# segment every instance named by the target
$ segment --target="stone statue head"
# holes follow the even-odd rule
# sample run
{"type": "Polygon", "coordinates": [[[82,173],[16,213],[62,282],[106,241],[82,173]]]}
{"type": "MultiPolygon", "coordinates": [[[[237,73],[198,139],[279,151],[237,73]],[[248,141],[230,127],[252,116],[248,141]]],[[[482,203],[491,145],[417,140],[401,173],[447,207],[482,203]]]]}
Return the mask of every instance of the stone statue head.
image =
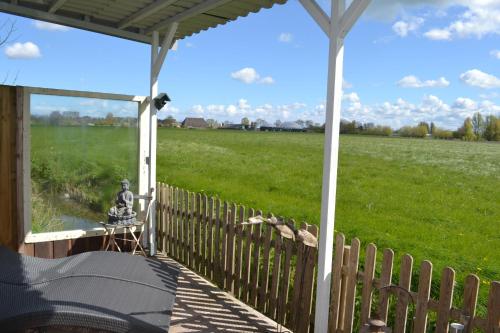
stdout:
{"type": "Polygon", "coordinates": [[[124,190],[128,190],[130,186],[130,184],[128,180],[126,179],[125,179],[121,181],[122,189],[124,190]]]}

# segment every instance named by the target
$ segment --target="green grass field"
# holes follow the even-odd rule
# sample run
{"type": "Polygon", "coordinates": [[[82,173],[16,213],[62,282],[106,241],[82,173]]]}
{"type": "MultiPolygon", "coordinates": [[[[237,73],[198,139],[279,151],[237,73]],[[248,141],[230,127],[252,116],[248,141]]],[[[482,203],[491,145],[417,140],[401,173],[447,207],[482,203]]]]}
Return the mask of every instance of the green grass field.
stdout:
{"type": "MultiPolygon", "coordinates": [[[[357,237],[365,244],[372,241],[381,249],[387,247],[395,249],[397,259],[406,252],[414,256],[416,270],[423,259],[432,260],[437,277],[444,266],[456,268],[459,283],[467,273],[477,273],[484,281],[481,294],[486,294],[488,281],[500,280],[500,144],[413,139],[383,138],[361,136],[342,136],[341,140],[335,229],[346,234],[348,238],[357,237]]],[[[304,133],[271,133],[211,130],[189,130],[160,128],[158,132],[157,177],[159,181],[197,192],[202,192],[268,212],[319,225],[321,193],[323,135],[304,133]]],[[[75,183],[74,190],[81,196],[90,198],[96,211],[103,210],[120,187],[113,182],[121,177],[132,177],[136,169],[127,153],[136,149],[135,137],[125,128],[60,128],[53,132],[50,128],[34,128],[33,133],[33,166],[40,181],[53,182],[59,190],[68,190],[69,183],[75,183]]]]}
{"type": "MultiPolygon", "coordinates": [[[[357,237],[364,243],[373,242],[380,248],[390,247],[396,251],[396,259],[405,253],[413,254],[417,269],[422,259],[432,260],[438,274],[446,265],[455,268],[460,278],[467,273],[477,273],[486,282],[500,279],[500,160],[500,144],[358,136],[341,136],[335,230],[345,233],[348,238],[357,237]]],[[[274,133],[161,129],[158,133],[158,181],[195,191],[199,191],[254,208],[319,225],[320,212],[323,145],[324,135],[304,133],[274,133]]]]}

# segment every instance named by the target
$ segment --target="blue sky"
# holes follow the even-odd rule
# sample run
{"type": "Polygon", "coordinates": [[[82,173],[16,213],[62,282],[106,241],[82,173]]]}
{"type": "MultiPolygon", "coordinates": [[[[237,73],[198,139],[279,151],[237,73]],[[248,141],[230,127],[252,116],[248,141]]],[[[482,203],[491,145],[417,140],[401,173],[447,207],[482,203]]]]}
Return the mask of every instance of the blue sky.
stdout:
{"type": "MultiPolygon", "coordinates": [[[[500,0],[407,0],[403,1],[373,0],[368,10],[352,30],[345,42],[344,92],[342,118],[390,125],[395,128],[420,121],[434,121],[439,127],[452,128],[459,126],[465,117],[479,111],[485,114],[500,114],[500,0]]],[[[296,0],[291,0],[285,5],[275,7],[179,41],[177,51],[170,51],[160,77],[160,91],[167,91],[172,100],[167,110],[161,112],[160,119],[170,114],[180,120],[187,116],[199,116],[221,120],[238,121],[245,116],[251,119],[263,118],[270,122],[301,119],[324,123],[324,106],[326,90],[328,39],[296,0]]],[[[14,19],[16,27],[13,39],[3,46],[0,56],[0,78],[11,84],[17,74],[16,84],[23,85],[144,95],[148,94],[150,49],[147,45],[79,30],[63,28],[1,13],[0,22],[14,19]]],[[[106,103],[101,103],[96,112],[107,112],[106,103]]],[[[41,100],[44,109],[52,107],[50,100],[41,100]]],[[[327,0],[319,0],[320,4],[329,12],[327,0]]]]}

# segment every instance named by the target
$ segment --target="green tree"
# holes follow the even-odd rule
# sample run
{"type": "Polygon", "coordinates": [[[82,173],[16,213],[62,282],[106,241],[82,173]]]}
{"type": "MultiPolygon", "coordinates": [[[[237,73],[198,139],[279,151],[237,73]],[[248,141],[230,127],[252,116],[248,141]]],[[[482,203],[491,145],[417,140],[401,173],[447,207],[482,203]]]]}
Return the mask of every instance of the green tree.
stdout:
{"type": "Polygon", "coordinates": [[[56,125],[56,126],[61,124],[62,120],[62,116],[60,112],[58,111],[53,111],[49,116],[49,121],[50,125],[56,125]]]}
{"type": "Polygon", "coordinates": [[[213,119],[208,119],[206,120],[209,128],[213,128],[215,129],[219,127],[220,125],[217,120],[213,119]]]}
{"type": "Polygon", "coordinates": [[[467,117],[464,122],[463,129],[464,129],[464,133],[463,140],[468,141],[472,141],[476,140],[476,136],[475,136],[473,128],[472,119],[469,117],[467,117]]]}
{"type": "Polygon", "coordinates": [[[430,131],[429,133],[433,135],[435,131],[436,127],[434,123],[435,122],[431,122],[430,127],[430,131]]]}
{"type": "Polygon", "coordinates": [[[487,117],[486,118],[485,125],[485,129],[484,136],[486,140],[491,141],[500,141],[500,119],[495,116],[491,115],[487,117]]]}
{"type": "Polygon", "coordinates": [[[480,112],[476,112],[473,116],[472,119],[473,131],[477,139],[482,138],[483,138],[485,129],[485,122],[480,112]]]}
{"type": "Polygon", "coordinates": [[[241,124],[241,125],[248,126],[250,126],[251,122],[250,122],[249,118],[245,117],[243,119],[242,117],[241,124]]]}
{"type": "Polygon", "coordinates": [[[421,126],[426,128],[426,132],[428,132],[425,134],[431,133],[431,126],[430,128],[429,123],[425,122],[420,122],[418,125],[418,127],[422,127],[421,126]]]}

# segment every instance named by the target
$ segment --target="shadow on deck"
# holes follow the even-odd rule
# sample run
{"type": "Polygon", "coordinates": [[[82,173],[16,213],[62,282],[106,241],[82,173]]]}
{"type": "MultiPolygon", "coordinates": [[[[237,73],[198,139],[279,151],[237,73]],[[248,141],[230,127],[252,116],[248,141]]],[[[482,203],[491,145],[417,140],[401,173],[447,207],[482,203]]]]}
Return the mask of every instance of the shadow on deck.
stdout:
{"type": "Polygon", "coordinates": [[[290,332],[285,328],[278,327],[277,323],[251,308],[177,262],[163,255],[158,255],[157,258],[172,265],[179,267],[180,271],[177,293],[169,333],[200,332],[257,332],[261,333],[282,332],[290,332]]]}

